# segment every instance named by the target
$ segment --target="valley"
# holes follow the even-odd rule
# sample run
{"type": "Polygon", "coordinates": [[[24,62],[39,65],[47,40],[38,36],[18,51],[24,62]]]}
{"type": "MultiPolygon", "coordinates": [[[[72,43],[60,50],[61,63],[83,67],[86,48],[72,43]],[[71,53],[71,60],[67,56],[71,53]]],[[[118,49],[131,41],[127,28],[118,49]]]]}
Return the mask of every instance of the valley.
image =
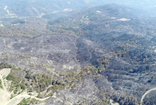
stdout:
{"type": "MultiPolygon", "coordinates": [[[[1,82],[0,87],[0,93],[5,95],[0,96],[0,104],[5,105],[154,105],[155,101],[156,73],[156,41],[155,37],[156,29],[156,23],[155,14],[152,14],[147,10],[132,6],[114,4],[108,4],[99,6],[100,2],[80,0],[85,4],[80,6],[78,1],[69,0],[68,2],[54,1],[53,3],[46,1],[49,5],[45,5],[42,0],[34,1],[17,2],[8,0],[8,3],[3,3],[3,11],[5,15],[0,15],[0,78],[1,82]],[[13,2],[20,5],[18,7],[10,6],[13,2]],[[15,17],[7,17],[9,12],[11,16],[15,17]],[[75,3],[76,5],[71,5],[75,3]]],[[[150,5],[150,10],[153,9],[152,4],[150,5]]]]}

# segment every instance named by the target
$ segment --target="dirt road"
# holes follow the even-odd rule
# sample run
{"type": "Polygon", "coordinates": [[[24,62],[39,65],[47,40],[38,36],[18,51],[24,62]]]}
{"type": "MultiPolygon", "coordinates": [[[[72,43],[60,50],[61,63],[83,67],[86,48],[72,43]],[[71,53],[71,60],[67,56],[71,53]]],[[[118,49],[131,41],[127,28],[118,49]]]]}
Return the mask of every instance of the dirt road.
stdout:
{"type": "Polygon", "coordinates": [[[6,80],[6,77],[10,74],[11,70],[12,69],[3,69],[1,70],[0,71],[0,79],[2,84],[2,88],[0,88],[0,95],[1,93],[0,98],[0,105],[16,105],[20,103],[24,98],[27,99],[27,98],[31,98],[35,99],[39,101],[44,101],[48,99],[49,97],[41,99],[36,97],[37,96],[28,95],[28,93],[26,91],[21,93],[21,94],[18,95],[11,99],[10,100],[12,92],[8,91],[9,90],[7,86],[9,85],[9,81],[6,80]]]}
{"type": "Polygon", "coordinates": [[[146,95],[155,90],[156,90],[156,88],[153,88],[145,92],[141,98],[140,105],[142,105],[144,99],[146,95]]]}

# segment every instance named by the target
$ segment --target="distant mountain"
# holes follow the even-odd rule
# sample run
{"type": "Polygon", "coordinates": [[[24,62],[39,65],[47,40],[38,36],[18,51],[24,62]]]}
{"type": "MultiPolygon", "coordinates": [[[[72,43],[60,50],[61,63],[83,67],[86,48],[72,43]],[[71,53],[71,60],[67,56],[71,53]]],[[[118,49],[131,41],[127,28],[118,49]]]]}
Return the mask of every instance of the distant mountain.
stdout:
{"type": "MultiPolygon", "coordinates": [[[[91,27],[91,25],[95,25],[96,24],[98,25],[103,24],[108,25],[112,24],[115,30],[117,27],[114,26],[120,23],[125,22],[124,24],[125,24],[129,23],[133,25],[130,27],[134,27],[139,28],[137,23],[139,22],[143,23],[146,22],[145,20],[150,17],[149,13],[146,12],[140,9],[132,8],[120,5],[112,4],[109,4],[105,5],[96,7],[88,8],[82,11],[79,11],[73,12],[65,16],[60,17],[56,19],[52,19],[53,15],[51,14],[43,16],[44,19],[45,17],[48,21],[48,28],[52,31],[57,32],[61,30],[71,30],[75,32],[77,35],[81,35],[82,34],[81,31],[85,26],[91,27]]],[[[105,28],[104,27],[105,31],[109,31],[109,29],[105,28]]],[[[99,32],[101,30],[100,28],[99,32]]],[[[126,28],[125,32],[127,30],[126,28]]],[[[111,29],[110,31],[112,31],[111,29]]],[[[64,32],[66,31],[62,31],[64,32]]]]}
{"type": "MultiPolygon", "coordinates": [[[[18,16],[38,16],[42,14],[48,13],[63,12],[69,11],[77,9],[80,9],[86,6],[87,4],[88,3],[83,0],[66,0],[68,1],[62,0],[45,0],[47,1],[43,0],[7,0],[5,1],[1,0],[0,3],[1,11],[6,12],[6,10],[4,10],[5,6],[9,7],[6,9],[10,11],[11,11],[18,16]]],[[[6,15],[8,14],[6,13],[5,13],[6,15]]]]}
{"type": "Polygon", "coordinates": [[[154,8],[156,1],[152,0],[144,0],[144,2],[140,2],[142,1],[140,0],[136,2],[135,0],[128,1],[124,0],[98,0],[100,1],[94,0],[45,0],[47,1],[43,0],[0,0],[0,4],[1,18],[3,15],[3,17],[7,16],[8,17],[23,16],[21,17],[30,16],[41,16],[45,14],[55,13],[60,12],[66,12],[74,10],[82,9],[88,7],[97,6],[111,3],[115,3],[120,5],[124,5],[133,7],[144,8],[151,7],[149,8],[154,8]]]}

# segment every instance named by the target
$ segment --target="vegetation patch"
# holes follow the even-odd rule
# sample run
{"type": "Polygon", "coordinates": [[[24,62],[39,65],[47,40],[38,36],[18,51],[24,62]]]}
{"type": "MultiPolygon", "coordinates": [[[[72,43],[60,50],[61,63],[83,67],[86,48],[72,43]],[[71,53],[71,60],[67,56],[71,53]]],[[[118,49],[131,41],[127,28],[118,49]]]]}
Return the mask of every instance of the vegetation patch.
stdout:
{"type": "Polygon", "coordinates": [[[12,68],[13,66],[11,64],[5,63],[0,63],[0,69],[7,68],[12,68]]]}
{"type": "Polygon", "coordinates": [[[1,79],[0,82],[0,88],[3,88],[1,79]]]}
{"type": "Polygon", "coordinates": [[[30,105],[31,98],[25,99],[25,98],[17,105],[30,105]]]}

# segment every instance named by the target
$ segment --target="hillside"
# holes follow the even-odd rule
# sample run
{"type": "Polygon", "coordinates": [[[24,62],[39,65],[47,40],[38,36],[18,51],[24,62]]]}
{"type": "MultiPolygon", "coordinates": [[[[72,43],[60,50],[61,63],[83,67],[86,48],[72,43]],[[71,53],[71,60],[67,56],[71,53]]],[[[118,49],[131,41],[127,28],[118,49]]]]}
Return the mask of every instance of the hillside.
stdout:
{"type": "MultiPolygon", "coordinates": [[[[45,15],[41,18],[34,17],[20,18],[19,17],[13,18],[1,18],[3,26],[0,27],[0,63],[1,61],[0,69],[5,68],[12,68],[9,76],[14,79],[8,79],[8,81],[12,81],[19,84],[15,84],[13,91],[15,91],[14,97],[18,96],[17,94],[24,86],[26,91],[31,94],[27,95],[27,99],[22,101],[20,105],[24,103],[35,105],[43,104],[42,103],[41,101],[34,100],[32,95],[36,93],[38,98],[42,99],[46,98],[47,99],[44,104],[49,105],[84,105],[82,104],[91,105],[106,105],[110,104],[112,100],[122,105],[139,105],[141,99],[144,93],[148,90],[155,88],[156,74],[155,70],[156,66],[155,62],[156,60],[156,39],[155,41],[156,22],[155,18],[145,11],[140,9],[113,4],[107,4],[107,5],[95,7],[89,7],[84,10],[79,10],[71,12],[67,14],[55,14],[56,18],[52,17],[52,14],[45,15]],[[20,78],[21,82],[16,78],[20,78]]],[[[147,98],[146,95],[143,104],[147,105],[155,102],[155,93],[149,93],[147,98]]],[[[41,0],[37,3],[44,5],[41,0]]],[[[30,7],[27,3],[31,2],[27,0],[26,6],[30,7]]],[[[34,12],[36,14],[41,12],[34,12]]],[[[21,15],[25,17],[25,14],[21,15]]]]}

